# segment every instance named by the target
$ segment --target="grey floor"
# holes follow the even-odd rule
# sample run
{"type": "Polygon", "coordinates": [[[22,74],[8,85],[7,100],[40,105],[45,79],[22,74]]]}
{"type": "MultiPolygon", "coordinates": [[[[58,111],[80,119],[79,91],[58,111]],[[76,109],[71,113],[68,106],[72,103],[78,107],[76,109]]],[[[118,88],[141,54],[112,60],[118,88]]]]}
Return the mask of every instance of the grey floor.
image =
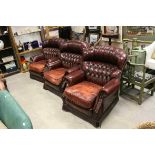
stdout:
{"type": "MultiPolygon", "coordinates": [[[[90,124],[68,112],[62,111],[62,101],[59,97],[48,91],[43,89],[43,84],[35,80],[29,79],[29,73],[21,73],[8,77],[7,78],[7,82],[10,92],[29,116],[35,129],[43,129],[62,128],[64,129],[69,128],[76,129],[74,128],[81,129],[81,128],[88,129],[93,129],[94,127],[90,124]]],[[[137,127],[141,123],[148,121],[155,121],[155,96],[148,98],[142,105],[139,105],[133,101],[120,97],[120,100],[103,122],[101,128],[106,129],[133,129],[137,127]]]]}

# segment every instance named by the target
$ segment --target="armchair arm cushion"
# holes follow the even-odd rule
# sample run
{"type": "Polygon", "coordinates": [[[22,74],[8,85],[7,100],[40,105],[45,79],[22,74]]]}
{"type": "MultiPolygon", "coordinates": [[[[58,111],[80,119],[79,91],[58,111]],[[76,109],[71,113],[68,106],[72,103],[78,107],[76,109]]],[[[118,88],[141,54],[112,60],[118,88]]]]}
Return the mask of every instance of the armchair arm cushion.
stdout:
{"type": "Polygon", "coordinates": [[[44,55],[43,54],[39,54],[41,55],[38,55],[31,57],[32,62],[37,62],[45,59],[44,55]]]}
{"type": "Polygon", "coordinates": [[[46,65],[49,70],[59,67],[62,65],[61,60],[57,58],[53,59],[50,59],[48,60],[46,65]]]}
{"type": "Polygon", "coordinates": [[[106,95],[110,95],[113,91],[118,90],[120,85],[120,80],[118,79],[113,79],[111,80],[106,84],[103,86],[102,90],[106,95]]]}
{"type": "Polygon", "coordinates": [[[67,74],[69,74],[80,69],[80,66],[75,66],[71,68],[66,71],[67,74]]]}
{"type": "Polygon", "coordinates": [[[71,85],[79,82],[83,80],[84,78],[84,71],[80,70],[76,70],[78,71],[75,71],[71,73],[66,76],[65,75],[65,79],[70,83],[67,84],[71,85]]]}

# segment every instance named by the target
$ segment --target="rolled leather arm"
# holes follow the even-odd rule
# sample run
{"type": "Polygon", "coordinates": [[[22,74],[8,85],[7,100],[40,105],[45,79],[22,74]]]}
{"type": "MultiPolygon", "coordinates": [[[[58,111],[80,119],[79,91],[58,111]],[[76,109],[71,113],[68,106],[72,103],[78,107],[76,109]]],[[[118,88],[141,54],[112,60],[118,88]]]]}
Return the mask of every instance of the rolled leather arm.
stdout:
{"type": "Polygon", "coordinates": [[[66,71],[67,74],[69,74],[80,69],[80,66],[75,66],[71,68],[66,71]]]}
{"type": "Polygon", "coordinates": [[[80,70],[76,70],[78,71],[75,71],[65,76],[65,78],[68,82],[68,85],[76,84],[77,83],[83,80],[84,80],[84,71],[80,70]]]}
{"type": "Polygon", "coordinates": [[[118,79],[113,79],[111,80],[106,84],[103,86],[102,91],[107,95],[109,95],[116,90],[118,90],[120,85],[120,80],[118,79]]]}
{"type": "Polygon", "coordinates": [[[37,55],[33,57],[31,57],[32,62],[37,62],[45,59],[44,55],[42,54],[38,55],[37,55]]]}
{"type": "Polygon", "coordinates": [[[113,78],[120,78],[121,76],[121,72],[122,74],[121,70],[117,70],[113,72],[111,76],[113,78]]]}
{"type": "Polygon", "coordinates": [[[47,62],[46,67],[50,70],[61,66],[62,64],[60,59],[49,59],[47,62]]]}

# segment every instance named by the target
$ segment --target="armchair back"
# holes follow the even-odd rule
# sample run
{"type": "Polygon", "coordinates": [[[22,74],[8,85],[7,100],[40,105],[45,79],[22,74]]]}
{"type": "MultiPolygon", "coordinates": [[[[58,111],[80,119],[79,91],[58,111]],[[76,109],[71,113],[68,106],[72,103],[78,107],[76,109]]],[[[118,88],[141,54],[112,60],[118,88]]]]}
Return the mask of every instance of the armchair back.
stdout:
{"type": "Polygon", "coordinates": [[[45,40],[43,43],[43,54],[46,60],[47,60],[54,57],[59,57],[60,55],[60,49],[62,45],[65,41],[64,39],[58,38],[51,38],[53,39],[45,40]]]}
{"type": "Polygon", "coordinates": [[[74,40],[70,40],[72,41],[69,41],[65,43],[61,46],[61,54],[60,58],[62,62],[62,65],[66,68],[70,68],[74,66],[80,65],[82,62],[83,52],[84,50],[89,48],[89,44],[85,42],[74,40]]]}
{"type": "Polygon", "coordinates": [[[116,73],[120,74],[121,73],[127,57],[123,50],[121,49],[109,46],[98,46],[89,50],[85,50],[84,53],[83,59],[84,59],[82,67],[83,71],[84,69],[86,80],[103,86],[104,85],[113,78],[116,73]]]}

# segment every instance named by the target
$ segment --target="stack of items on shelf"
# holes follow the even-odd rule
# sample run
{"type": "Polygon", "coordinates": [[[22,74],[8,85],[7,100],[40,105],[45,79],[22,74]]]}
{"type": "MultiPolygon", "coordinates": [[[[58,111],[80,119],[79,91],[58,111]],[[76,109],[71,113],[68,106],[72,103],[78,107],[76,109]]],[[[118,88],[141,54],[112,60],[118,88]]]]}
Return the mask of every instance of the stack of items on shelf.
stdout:
{"type": "Polygon", "coordinates": [[[12,46],[12,42],[11,40],[10,33],[9,33],[10,31],[9,27],[5,26],[1,26],[0,29],[0,70],[2,73],[2,74],[6,75],[6,76],[16,72],[18,71],[17,60],[14,58],[16,58],[14,50],[12,46]]]}
{"type": "Polygon", "coordinates": [[[17,44],[18,50],[19,53],[25,51],[35,49],[40,47],[41,48],[42,47],[42,43],[39,43],[38,40],[35,40],[31,42],[23,42],[22,44],[20,40],[18,46],[17,44]]]}

